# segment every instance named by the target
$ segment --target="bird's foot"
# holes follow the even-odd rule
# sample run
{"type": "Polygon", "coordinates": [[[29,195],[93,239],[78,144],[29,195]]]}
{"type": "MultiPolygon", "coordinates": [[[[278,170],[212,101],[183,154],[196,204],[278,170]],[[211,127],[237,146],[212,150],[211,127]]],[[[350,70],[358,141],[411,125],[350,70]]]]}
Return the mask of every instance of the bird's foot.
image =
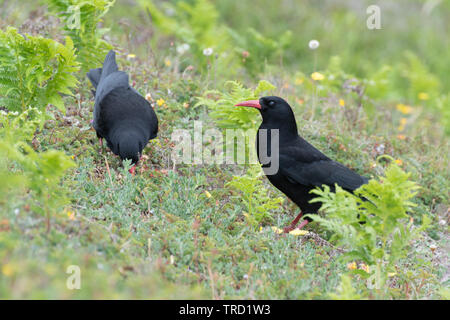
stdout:
{"type": "Polygon", "coordinates": [[[103,139],[101,138],[99,138],[100,149],[99,152],[100,154],[103,153],[103,139]]]}
{"type": "MultiPolygon", "coordinates": [[[[291,222],[289,226],[285,227],[283,230],[284,233],[288,233],[296,228],[297,225],[299,221],[303,214],[304,213],[300,212],[295,219],[291,222]]],[[[306,219],[305,221],[307,221],[306,219]]]]}
{"type": "MultiPolygon", "coordinates": [[[[135,164],[129,169],[129,173],[133,175],[134,177],[137,166],[137,163],[135,164]]],[[[139,163],[141,163],[143,158],[142,154],[139,159],[139,163]]]]}

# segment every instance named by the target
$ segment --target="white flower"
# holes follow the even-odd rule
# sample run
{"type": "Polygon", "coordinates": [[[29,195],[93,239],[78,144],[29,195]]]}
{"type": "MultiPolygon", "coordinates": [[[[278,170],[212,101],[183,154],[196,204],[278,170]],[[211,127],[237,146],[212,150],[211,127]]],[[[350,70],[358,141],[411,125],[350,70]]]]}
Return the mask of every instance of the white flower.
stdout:
{"type": "Polygon", "coordinates": [[[178,54],[182,55],[183,54],[190,49],[190,45],[186,43],[179,45],[176,50],[178,54]]]}
{"type": "Polygon", "coordinates": [[[309,43],[309,48],[312,50],[314,50],[318,48],[320,44],[319,41],[315,40],[311,40],[309,43]]]}
{"type": "Polygon", "coordinates": [[[173,16],[175,14],[175,10],[172,8],[167,8],[165,11],[166,15],[169,16],[173,16]]]}
{"type": "Polygon", "coordinates": [[[213,53],[213,49],[211,48],[207,48],[203,50],[203,53],[205,56],[209,56],[213,53]]]}
{"type": "Polygon", "coordinates": [[[446,221],[442,219],[442,220],[439,221],[439,225],[444,226],[446,225],[446,221]]]}

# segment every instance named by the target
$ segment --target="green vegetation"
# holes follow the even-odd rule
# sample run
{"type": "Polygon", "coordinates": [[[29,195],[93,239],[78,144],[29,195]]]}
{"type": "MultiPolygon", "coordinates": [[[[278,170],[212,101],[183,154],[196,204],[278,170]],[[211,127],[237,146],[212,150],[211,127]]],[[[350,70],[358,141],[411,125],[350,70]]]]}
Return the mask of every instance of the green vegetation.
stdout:
{"type": "MultiPolygon", "coordinates": [[[[257,6],[251,1],[172,0],[168,1],[16,1],[0,0],[0,209],[0,298],[88,298],[345,299],[449,299],[448,222],[450,103],[448,16],[450,3],[437,1],[434,8],[427,1],[379,1],[382,14],[382,30],[367,30],[365,9],[371,2],[308,1],[285,3],[263,0],[257,6]],[[260,124],[257,110],[232,107],[237,102],[270,94],[284,97],[293,108],[301,135],[329,156],[373,180],[357,192],[369,201],[364,201],[338,188],[335,194],[326,189],[315,191],[324,206],[304,232],[281,235],[276,231],[288,224],[300,210],[266,180],[258,165],[172,164],[171,133],[177,129],[192,130],[194,121],[202,121],[204,129],[241,129],[248,134],[260,124]],[[116,48],[119,65],[128,73],[135,89],[152,101],[160,122],[158,137],[144,149],[144,160],[133,177],[128,173],[129,163],[122,163],[110,151],[101,152],[91,127],[93,99],[84,71],[99,66],[108,48],[116,48]],[[68,267],[75,265],[81,269],[81,290],[67,289],[68,267]],[[313,39],[321,41],[317,50],[308,49],[308,42],[313,39]]],[[[251,136],[245,151],[254,146],[251,136]]]]}
{"type": "Polygon", "coordinates": [[[328,186],[312,191],[319,196],[311,202],[321,202],[326,218],[315,215],[311,215],[315,221],[333,233],[331,239],[336,241],[339,245],[349,250],[340,257],[347,260],[361,260],[365,265],[365,271],[357,271],[365,278],[369,278],[372,286],[386,294],[386,284],[389,272],[396,274],[396,267],[400,259],[406,257],[409,247],[413,239],[420,238],[420,233],[427,229],[431,219],[425,214],[422,220],[422,225],[418,228],[413,228],[413,219],[406,214],[416,205],[409,200],[413,197],[418,186],[407,179],[409,175],[403,172],[395,163],[386,170],[386,177],[380,181],[370,180],[368,184],[362,186],[352,194],[337,186],[334,194],[328,186]]]}
{"type": "Polygon", "coordinates": [[[84,73],[90,69],[98,66],[103,61],[106,53],[113,47],[101,38],[109,30],[106,28],[99,28],[98,24],[103,16],[107,13],[110,7],[114,5],[115,0],[96,0],[92,1],[78,0],[51,0],[47,2],[49,11],[59,17],[64,25],[64,33],[71,38],[77,51],[77,60],[81,63],[84,73]]]}
{"type": "Polygon", "coordinates": [[[0,105],[12,111],[26,111],[30,105],[44,111],[47,104],[52,104],[64,112],[64,102],[59,93],[72,95],[71,89],[77,85],[77,81],[73,74],[79,70],[78,65],[74,59],[73,43],[70,37],[66,37],[66,45],[62,45],[54,40],[19,34],[15,28],[7,28],[7,31],[0,31],[0,105]]]}

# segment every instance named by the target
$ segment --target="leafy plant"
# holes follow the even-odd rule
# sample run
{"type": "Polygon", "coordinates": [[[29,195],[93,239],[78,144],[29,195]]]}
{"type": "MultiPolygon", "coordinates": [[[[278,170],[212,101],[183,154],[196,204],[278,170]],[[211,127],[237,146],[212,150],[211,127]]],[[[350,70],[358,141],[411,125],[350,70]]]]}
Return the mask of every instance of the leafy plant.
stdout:
{"type": "Polygon", "coordinates": [[[164,34],[174,36],[179,40],[189,45],[190,51],[193,56],[195,65],[203,72],[208,68],[214,68],[214,72],[221,75],[233,73],[241,63],[233,49],[233,44],[227,27],[219,21],[219,15],[213,3],[208,0],[197,0],[189,2],[179,1],[174,5],[167,2],[163,3],[163,8],[159,8],[151,1],[144,1],[140,0],[141,5],[146,8],[151,15],[152,21],[164,34]],[[209,53],[204,52],[205,49],[211,49],[209,53]]]}
{"type": "Polygon", "coordinates": [[[332,299],[337,300],[357,300],[361,299],[361,295],[358,294],[356,290],[352,285],[351,278],[347,275],[343,274],[342,276],[341,274],[341,283],[337,289],[337,293],[331,293],[329,294],[332,299]]]}
{"type": "Polygon", "coordinates": [[[64,23],[64,31],[72,40],[77,51],[77,60],[81,63],[83,72],[87,71],[91,68],[96,67],[102,62],[108,50],[113,47],[101,38],[109,30],[105,28],[98,28],[98,24],[104,16],[114,4],[116,0],[96,0],[92,1],[80,0],[47,0],[48,6],[50,12],[62,19],[64,23]]]}
{"type": "Polygon", "coordinates": [[[205,106],[210,110],[209,114],[214,120],[217,126],[228,129],[242,129],[246,130],[251,129],[257,129],[258,120],[258,113],[250,108],[238,108],[234,106],[236,103],[247,100],[258,99],[263,92],[272,90],[277,88],[266,80],[261,80],[255,89],[246,88],[240,83],[236,81],[229,81],[225,83],[225,91],[223,92],[215,90],[206,91],[202,97],[197,97],[198,101],[193,107],[205,106]]]}
{"type": "Polygon", "coordinates": [[[236,51],[242,56],[243,65],[250,74],[254,76],[261,73],[267,63],[278,63],[280,58],[292,42],[292,33],[289,29],[275,39],[265,36],[253,28],[248,28],[246,32],[240,33],[230,29],[229,32],[236,46],[240,49],[236,51]]]}
{"type": "Polygon", "coordinates": [[[243,200],[245,209],[244,215],[249,224],[255,227],[264,222],[269,222],[273,220],[270,211],[279,207],[283,200],[283,198],[279,197],[274,198],[269,196],[269,192],[263,185],[261,180],[262,172],[260,165],[252,165],[244,176],[234,176],[232,180],[225,185],[234,189],[240,192],[239,198],[243,200]]]}
{"type": "Polygon", "coordinates": [[[245,154],[241,154],[244,158],[249,160],[256,159],[254,152],[255,148],[249,146],[254,144],[256,134],[256,130],[260,121],[258,112],[251,108],[237,107],[233,106],[237,103],[245,100],[258,99],[263,92],[275,89],[273,85],[267,81],[261,79],[255,89],[246,88],[240,83],[236,81],[229,81],[225,83],[225,92],[214,90],[206,91],[203,96],[197,98],[198,102],[194,105],[194,109],[200,106],[206,106],[209,110],[209,115],[218,127],[224,129],[236,129],[233,133],[237,136],[237,141],[228,141],[224,147],[231,148],[240,152],[244,150],[245,154]],[[238,141],[244,141],[244,148],[246,149],[237,148],[238,141]]]}
{"type": "Polygon", "coordinates": [[[65,45],[52,40],[41,37],[34,37],[28,34],[22,35],[14,28],[8,27],[6,31],[0,31],[0,105],[12,111],[24,111],[31,106],[37,108],[42,111],[48,104],[52,104],[60,110],[65,111],[64,104],[61,94],[72,95],[71,89],[76,86],[78,80],[71,74],[79,70],[78,64],[75,60],[73,44],[71,39],[67,36],[65,45]]]}
{"type": "Polygon", "coordinates": [[[368,271],[358,270],[354,271],[374,282],[374,286],[378,289],[384,288],[389,272],[395,272],[395,264],[408,253],[408,248],[412,241],[420,237],[420,233],[427,228],[431,221],[427,216],[423,216],[422,224],[419,228],[413,227],[413,221],[407,214],[415,205],[411,200],[419,187],[409,179],[410,174],[403,171],[396,165],[392,164],[386,169],[385,176],[378,181],[370,180],[368,184],[363,185],[352,194],[337,186],[335,193],[331,192],[329,187],[325,186],[321,189],[316,189],[311,192],[319,196],[311,202],[322,202],[322,209],[326,214],[326,218],[315,215],[310,216],[325,228],[333,232],[332,240],[350,250],[342,256],[347,260],[362,260],[368,267],[368,271]]]}
{"type": "Polygon", "coordinates": [[[32,191],[33,199],[33,210],[47,216],[47,227],[50,227],[50,215],[67,203],[65,195],[65,190],[59,186],[59,182],[65,171],[74,165],[73,161],[61,151],[51,150],[39,153],[34,150],[26,141],[30,141],[40,122],[31,114],[40,112],[35,108],[32,108],[16,116],[2,112],[0,115],[0,123],[2,127],[0,130],[0,176],[4,182],[1,195],[3,200],[7,199],[10,191],[28,188],[32,191]]]}

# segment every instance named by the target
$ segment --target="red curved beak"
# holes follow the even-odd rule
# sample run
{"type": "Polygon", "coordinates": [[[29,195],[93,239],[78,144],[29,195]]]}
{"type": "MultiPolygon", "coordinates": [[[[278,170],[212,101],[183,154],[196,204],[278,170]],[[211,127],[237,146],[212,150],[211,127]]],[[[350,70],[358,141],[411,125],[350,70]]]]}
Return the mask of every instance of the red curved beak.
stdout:
{"type": "Polygon", "coordinates": [[[261,109],[261,104],[260,106],[259,100],[251,100],[247,101],[241,102],[235,105],[236,106],[242,106],[251,107],[259,109],[261,109]]]}

